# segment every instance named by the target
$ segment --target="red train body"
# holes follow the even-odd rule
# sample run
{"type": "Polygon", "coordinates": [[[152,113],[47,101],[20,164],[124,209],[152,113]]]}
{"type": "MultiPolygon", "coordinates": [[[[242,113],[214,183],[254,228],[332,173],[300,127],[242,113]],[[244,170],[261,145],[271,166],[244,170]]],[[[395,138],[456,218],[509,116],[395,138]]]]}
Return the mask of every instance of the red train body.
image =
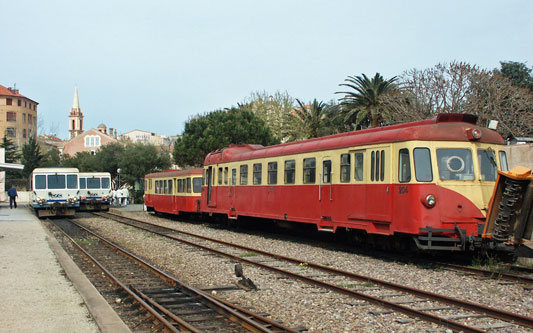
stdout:
{"type": "Polygon", "coordinates": [[[162,194],[148,188],[145,201],[149,209],[174,214],[181,212],[200,212],[235,219],[241,217],[254,217],[274,220],[315,224],[319,231],[336,232],[340,230],[351,232],[363,237],[371,235],[406,236],[412,238],[419,249],[434,250],[464,250],[479,245],[486,214],[499,169],[507,170],[504,141],[496,131],[476,126],[477,117],[468,115],[443,114],[434,119],[352,132],[266,147],[258,145],[234,145],[211,153],[205,158],[203,175],[205,182],[200,193],[194,196],[172,190],[180,177],[201,176],[201,169],[186,172],[150,174],[146,176],[148,182],[160,178],[172,182],[171,189],[162,194]]]}

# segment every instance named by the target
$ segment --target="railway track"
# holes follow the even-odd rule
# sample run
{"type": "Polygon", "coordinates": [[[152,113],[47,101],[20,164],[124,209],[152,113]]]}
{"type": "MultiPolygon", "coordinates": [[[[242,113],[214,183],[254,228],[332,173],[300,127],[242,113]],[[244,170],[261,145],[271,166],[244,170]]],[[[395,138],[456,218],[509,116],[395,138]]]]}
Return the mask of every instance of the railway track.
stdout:
{"type": "Polygon", "coordinates": [[[295,332],[299,331],[283,325],[270,319],[224,301],[181,282],[138,257],[79,224],[70,220],[65,219],[51,221],[75,247],[93,262],[95,266],[139,305],[159,323],[157,328],[168,331],[175,332],[295,332]]]}
{"type": "Polygon", "coordinates": [[[236,262],[243,262],[253,265],[323,288],[351,297],[363,300],[387,309],[377,314],[389,313],[393,311],[405,314],[410,317],[437,324],[457,331],[470,332],[481,332],[500,329],[519,329],[520,327],[533,328],[533,319],[528,317],[478,304],[385,281],[309,262],[304,262],[298,259],[286,257],[245,246],[238,245],[138,220],[110,213],[97,215],[137,228],[230,258],[236,262]],[[243,251],[249,255],[243,257],[243,251]]]}

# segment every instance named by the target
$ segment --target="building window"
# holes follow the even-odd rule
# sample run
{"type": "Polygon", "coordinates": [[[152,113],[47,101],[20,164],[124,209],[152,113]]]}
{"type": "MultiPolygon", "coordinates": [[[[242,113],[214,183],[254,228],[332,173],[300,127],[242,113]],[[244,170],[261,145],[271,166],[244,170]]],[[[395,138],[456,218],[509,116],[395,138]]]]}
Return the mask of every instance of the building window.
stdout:
{"type": "Polygon", "coordinates": [[[12,105],[12,99],[10,98],[6,98],[6,105],[12,105]]]}
{"type": "Polygon", "coordinates": [[[16,112],[6,112],[6,120],[9,122],[16,122],[16,112]]]}
{"type": "Polygon", "coordinates": [[[27,136],[27,134],[26,129],[23,129],[23,138],[26,138],[27,136]]]}
{"type": "Polygon", "coordinates": [[[22,104],[20,99],[18,100],[17,101],[17,106],[19,106],[20,108],[21,104],[22,104]]]}
{"type": "Polygon", "coordinates": [[[6,136],[9,138],[16,138],[16,128],[6,128],[6,136]]]}
{"type": "Polygon", "coordinates": [[[32,122],[32,115],[30,114],[28,114],[28,124],[30,124],[31,126],[32,122]]]}
{"type": "Polygon", "coordinates": [[[85,139],[85,147],[98,147],[101,145],[99,136],[86,136],[85,139]]]}
{"type": "Polygon", "coordinates": [[[24,104],[24,107],[27,108],[27,102],[25,100],[24,104]]]}
{"type": "Polygon", "coordinates": [[[26,123],[26,115],[24,112],[22,115],[22,122],[25,123],[26,123]]]}

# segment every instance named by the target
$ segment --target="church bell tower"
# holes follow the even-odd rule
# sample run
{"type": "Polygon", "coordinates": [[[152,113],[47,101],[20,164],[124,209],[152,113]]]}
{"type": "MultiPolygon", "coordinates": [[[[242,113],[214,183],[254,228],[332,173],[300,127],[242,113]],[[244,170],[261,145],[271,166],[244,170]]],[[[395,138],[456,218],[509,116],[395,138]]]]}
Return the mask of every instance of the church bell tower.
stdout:
{"type": "Polygon", "coordinates": [[[69,116],[69,133],[70,135],[69,140],[75,137],[78,135],[83,133],[83,114],[79,105],[78,90],[76,86],[74,94],[74,99],[72,107],[69,116]]]}

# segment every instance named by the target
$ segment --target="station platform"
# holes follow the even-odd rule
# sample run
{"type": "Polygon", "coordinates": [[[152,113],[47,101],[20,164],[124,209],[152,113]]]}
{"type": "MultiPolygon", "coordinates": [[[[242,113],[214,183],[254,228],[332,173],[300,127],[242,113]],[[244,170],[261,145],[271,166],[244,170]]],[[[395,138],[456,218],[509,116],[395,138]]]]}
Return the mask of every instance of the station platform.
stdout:
{"type": "Polygon", "coordinates": [[[17,209],[10,209],[9,204],[0,203],[0,332],[126,332],[130,331],[70,258],[59,245],[54,237],[45,228],[29,206],[21,203],[17,209]]]}

